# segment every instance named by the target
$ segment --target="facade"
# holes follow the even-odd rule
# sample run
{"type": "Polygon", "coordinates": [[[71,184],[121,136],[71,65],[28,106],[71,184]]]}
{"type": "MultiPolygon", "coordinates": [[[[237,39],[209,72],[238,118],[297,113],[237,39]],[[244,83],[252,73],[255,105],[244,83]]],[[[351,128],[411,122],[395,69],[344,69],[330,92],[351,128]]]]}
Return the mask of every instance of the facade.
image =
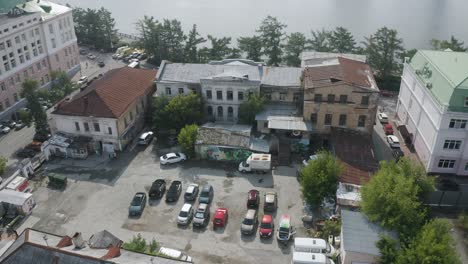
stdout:
{"type": "Polygon", "coordinates": [[[370,68],[366,63],[359,61],[342,57],[338,57],[325,65],[319,64],[315,66],[309,66],[304,69],[303,74],[304,97],[303,114],[304,120],[312,122],[312,132],[319,134],[326,134],[330,133],[332,127],[338,127],[356,130],[366,133],[371,134],[375,120],[379,91],[370,68]]]}
{"type": "Polygon", "coordinates": [[[50,125],[53,135],[59,132],[65,135],[77,137],[88,137],[95,144],[90,147],[98,152],[102,151],[111,153],[115,150],[122,150],[135,137],[144,124],[144,116],[151,96],[154,92],[154,82],[156,71],[154,70],[136,69],[126,67],[118,69],[115,69],[108,72],[100,79],[93,82],[91,86],[87,88],[72,99],[59,103],[56,110],[52,112],[50,125]]]}
{"type": "Polygon", "coordinates": [[[41,87],[47,86],[51,80],[50,76],[52,71],[64,71],[70,74],[76,73],[79,69],[79,53],[73,24],[72,9],[52,2],[40,0],[41,1],[31,1],[18,5],[5,14],[0,14],[0,55],[1,59],[0,68],[0,119],[6,119],[18,109],[26,105],[25,100],[21,98],[21,86],[23,81],[27,79],[36,79],[41,87]]]}
{"type": "Polygon", "coordinates": [[[468,120],[468,54],[461,52],[419,50],[412,59],[405,62],[397,105],[397,124],[406,142],[412,144],[428,173],[444,173],[462,175],[468,175],[468,133],[466,124],[468,120]]]}

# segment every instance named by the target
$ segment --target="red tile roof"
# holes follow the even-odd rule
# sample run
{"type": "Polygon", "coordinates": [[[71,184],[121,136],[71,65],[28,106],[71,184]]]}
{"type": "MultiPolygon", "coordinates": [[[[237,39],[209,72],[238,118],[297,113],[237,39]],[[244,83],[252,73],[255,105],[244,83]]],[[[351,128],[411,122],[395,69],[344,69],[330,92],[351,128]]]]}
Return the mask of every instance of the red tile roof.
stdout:
{"type": "Polygon", "coordinates": [[[366,63],[341,57],[338,57],[338,64],[322,66],[308,67],[303,71],[303,77],[305,88],[312,88],[328,86],[345,83],[361,87],[378,90],[372,71],[366,63]]]}
{"type": "Polygon", "coordinates": [[[149,89],[153,89],[157,70],[139,69],[135,69],[126,67],[108,71],[102,78],[95,81],[87,88],[69,101],[65,101],[59,104],[53,114],[77,116],[88,116],[110,118],[117,118],[126,111],[129,106],[139,97],[147,93],[149,89]]]}

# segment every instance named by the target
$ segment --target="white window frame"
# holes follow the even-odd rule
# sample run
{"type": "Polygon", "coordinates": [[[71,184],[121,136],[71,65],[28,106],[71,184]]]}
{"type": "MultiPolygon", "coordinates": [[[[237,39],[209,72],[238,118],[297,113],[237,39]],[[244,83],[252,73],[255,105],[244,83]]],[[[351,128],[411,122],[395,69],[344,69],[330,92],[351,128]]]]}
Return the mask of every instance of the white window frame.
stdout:
{"type": "Polygon", "coordinates": [[[453,169],[455,165],[456,160],[440,159],[439,158],[438,167],[438,168],[449,169],[453,169]]]}
{"type": "Polygon", "coordinates": [[[446,150],[461,150],[462,140],[461,140],[448,139],[444,141],[443,149],[446,150]]]}

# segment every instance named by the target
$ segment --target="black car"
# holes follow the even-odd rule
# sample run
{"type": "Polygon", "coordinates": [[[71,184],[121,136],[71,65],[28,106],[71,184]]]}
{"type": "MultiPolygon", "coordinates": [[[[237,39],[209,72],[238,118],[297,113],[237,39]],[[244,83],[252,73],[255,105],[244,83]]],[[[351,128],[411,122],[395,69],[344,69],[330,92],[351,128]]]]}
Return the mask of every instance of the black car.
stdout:
{"type": "Polygon", "coordinates": [[[47,133],[43,132],[45,133],[36,133],[33,138],[33,141],[45,142],[46,141],[51,137],[51,134],[47,133]]]}
{"type": "Polygon", "coordinates": [[[182,186],[182,182],[180,181],[173,181],[170,186],[166,194],[166,202],[172,202],[177,201],[181,193],[182,186]]]}
{"type": "Polygon", "coordinates": [[[394,160],[399,161],[400,158],[404,157],[404,153],[401,149],[397,148],[399,149],[392,149],[392,156],[396,159],[394,160]]]}
{"type": "Polygon", "coordinates": [[[102,61],[99,61],[98,64],[99,67],[104,67],[105,65],[106,64],[102,61]]]}
{"type": "Polygon", "coordinates": [[[37,153],[35,150],[27,148],[23,148],[16,152],[16,156],[20,158],[30,158],[34,157],[37,153]]]}
{"type": "Polygon", "coordinates": [[[144,53],[141,54],[136,58],[139,59],[140,61],[146,59],[147,57],[148,56],[144,53]]]}
{"type": "Polygon", "coordinates": [[[150,199],[157,199],[162,198],[166,190],[166,184],[165,180],[159,179],[158,179],[153,182],[151,187],[149,191],[149,195],[150,199]]]}
{"type": "Polygon", "coordinates": [[[437,190],[442,191],[458,191],[459,189],[459,184],[452,180],[445,178],[438,178],[436,181],[436,186],[437,190]]]}

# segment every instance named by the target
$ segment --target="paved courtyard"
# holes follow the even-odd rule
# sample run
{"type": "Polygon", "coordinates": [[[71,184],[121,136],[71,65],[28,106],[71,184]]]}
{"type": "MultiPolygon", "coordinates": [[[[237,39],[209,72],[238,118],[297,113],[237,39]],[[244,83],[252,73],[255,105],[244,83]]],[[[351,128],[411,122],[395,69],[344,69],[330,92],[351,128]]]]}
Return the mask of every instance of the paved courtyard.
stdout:
{"type": "MultiPolygon", "coordinates": [[[[44,186],[38,188],[35,193],[37,205],[29,221],[34,228],[54,233],[71,235],[75,231],[82,232],[85,238],[89,238],[93,233],[106,229],[126,242],[139,232],[147,239],[154,238],[164,246],[183,250],[193,257],[197,263],[290,263],[290,247],[285,248],[278,245],[276,239],[259,240],[258,231],[255,236],[244,236],[240,234],[240,225],[246,210],[247,191],[256,188],[262,193],[261,207],[263,203],[263,195],[266,191],[274,189],[278,192],[278,211],[274,214],[276,227],[281,213],[291,214],[298,236],[305,235],[306,231],[302,224],[303,205],[294,168],[280,167],[271,174],[260,175],[256,174],[243,175],[235,170],[235,166],[211,162],[196,162],[190,161],[184,164],[164,166],[160,166],[156,152],[152,145],[146,148],[137,147],[130,151],[121,154],[116,160],[108,161],[104,158],[96,158],[94,165],[87,164],[87,168],[82,166],[81,162],[65,161],[58,160],[45,164],[47,171],[66,175],[71,179],[65,191],[52,190],[44,186]],[[227,228],[214,231],[211,222],[206,229],[193,229],[191,225],[185,228],[177,226],[176,221],[178,213],[184,203],[182,195],[176,204],[166,204],[164,199],[149,203],[141,217],[129,219],[128,214],[128,206],[134,194],[139,191],[148,191],[152,182],[158,178],[163,178],[169,183],[174,180],[182,180],[184,189],[192,182],[200,184],[210,183],[214,186],[215,194],[211,209],[211,218],[216,207],[228,207],[230,215],[227,228]]],[[[260,208],[259,219],[264,212],[260,208]]]]}

